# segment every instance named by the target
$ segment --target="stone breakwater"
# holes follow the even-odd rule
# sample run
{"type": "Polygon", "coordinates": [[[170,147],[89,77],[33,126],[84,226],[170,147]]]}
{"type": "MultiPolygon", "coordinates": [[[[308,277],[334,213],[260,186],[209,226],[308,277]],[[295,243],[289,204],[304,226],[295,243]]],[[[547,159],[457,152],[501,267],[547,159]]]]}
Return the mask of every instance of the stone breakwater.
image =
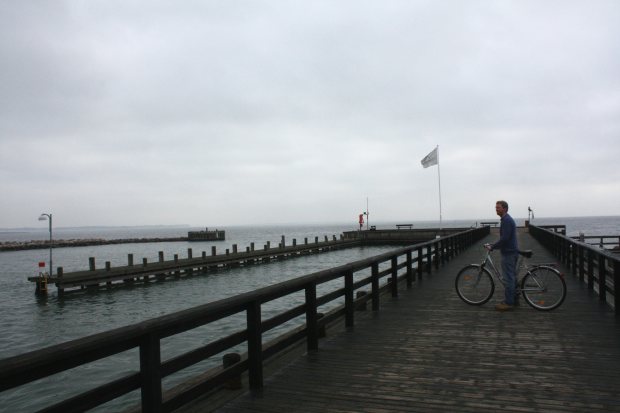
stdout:
{"type": "MultiPolygon", "coordinates": [[[[53,248],[77,247],[115,244],[136,243],[174,242],[179,241],[187,241],[188,237],[173,237],[171,238],[141,238],[119,239],[63,239],[53,240],[53,248]]],[[[30,240],[32,241],[18,242],[11,241],[5,242],[0,242],[0,251],[14,251],[36,249],[48,249],[50,244],[49,240],[30,240]]]]}

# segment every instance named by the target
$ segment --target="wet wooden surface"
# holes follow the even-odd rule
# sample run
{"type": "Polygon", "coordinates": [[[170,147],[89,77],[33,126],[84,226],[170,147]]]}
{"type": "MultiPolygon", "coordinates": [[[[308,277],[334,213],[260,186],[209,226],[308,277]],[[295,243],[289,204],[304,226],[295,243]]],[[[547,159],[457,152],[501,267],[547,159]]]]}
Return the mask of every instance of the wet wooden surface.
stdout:
{"type": "MultiPolygon", "coordinates": [[[[497,288],[491,301],[481,307],[469,306],[460,300],[454,290],[454,276],[463,265],[483,259],[482,247],[472,247],[408,290],[401,290],[399,298],[384,298],[379,312],[356,313],[356,327],[322,338],[318,351],[298,357],[266,378],[262,393],[247,392],[218,408],[208,403],[195,407],[196,411],[245,412],[481,412],[620,412],[620,325],[609,308],[599,304],[598,298],[565,269],[569,296],[561,307],[551,312],[538,312],[522,301],[514,312],[498,313],[493,306],[503,298],[503,288],[497,288]]],[[[554,262],[554,258],[525,232],[520,237],[520,248],[536,250],[533,262],[554,262]]],[[[492,234],[479,244],[497,239],[492,234]]]]}

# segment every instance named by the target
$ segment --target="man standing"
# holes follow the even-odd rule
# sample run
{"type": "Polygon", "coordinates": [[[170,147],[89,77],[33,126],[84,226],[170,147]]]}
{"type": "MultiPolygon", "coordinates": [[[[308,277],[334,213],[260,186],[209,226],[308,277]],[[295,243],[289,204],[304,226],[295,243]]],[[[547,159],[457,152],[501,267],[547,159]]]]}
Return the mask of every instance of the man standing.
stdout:
{"type": "Polygon", "coordinates": [[[516,225],[514,220],[508,213],[508,202],[501,200],[496,202],[496,214],[501,217],[500,232],[500,239],[493,244],[484,245],[489,251],[500,248],[502,260],[502,271],[506,284],[504,301],[496,306],[496,310],[501,311],[505,311],[512,310],[514,306],[516,283],[516,267],[518,259],[518,250],[516,225]]]}

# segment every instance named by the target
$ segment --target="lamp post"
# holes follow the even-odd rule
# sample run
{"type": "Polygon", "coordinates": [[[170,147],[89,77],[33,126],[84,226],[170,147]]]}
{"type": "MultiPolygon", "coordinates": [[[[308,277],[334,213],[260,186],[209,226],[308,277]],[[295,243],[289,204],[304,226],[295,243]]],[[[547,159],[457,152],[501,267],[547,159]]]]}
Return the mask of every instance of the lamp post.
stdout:
{"type": "Polygon", "coordinates": [[[53,275],[52,258],[52,216],[51,212],[50,214],[42,213],[38,219],[40,221],[44,221],[49,220],[49,233],[50,237],[49,246],[49,266],[50,268],[49,273],[51,277],[53,275]]]}

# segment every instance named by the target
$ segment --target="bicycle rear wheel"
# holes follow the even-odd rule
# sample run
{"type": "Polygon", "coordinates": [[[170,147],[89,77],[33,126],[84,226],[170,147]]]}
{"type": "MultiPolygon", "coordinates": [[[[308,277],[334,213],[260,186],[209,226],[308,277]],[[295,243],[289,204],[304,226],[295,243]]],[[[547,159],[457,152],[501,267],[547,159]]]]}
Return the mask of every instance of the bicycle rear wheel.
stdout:
{"type": "Polygon", "coordinates": [[[521,283],[522,294],[525,300],[529,305],[538,310],[545,311],[553,310],[562,304],[566,296],[566,285],[564,280],[559,271],[551,267],[541,266],[527,272],[521,283]]]}
{"type": "Polygon", "coordinates": [[[463,268],[457,275],[455,281],[455,286],[458,296],[466,303],[472,305],[481,305],[487,302],[493,295],[495,287],[494,282],[491,275],[487,269],[483,268],[479,265],[472,264],[463,268]]]}

